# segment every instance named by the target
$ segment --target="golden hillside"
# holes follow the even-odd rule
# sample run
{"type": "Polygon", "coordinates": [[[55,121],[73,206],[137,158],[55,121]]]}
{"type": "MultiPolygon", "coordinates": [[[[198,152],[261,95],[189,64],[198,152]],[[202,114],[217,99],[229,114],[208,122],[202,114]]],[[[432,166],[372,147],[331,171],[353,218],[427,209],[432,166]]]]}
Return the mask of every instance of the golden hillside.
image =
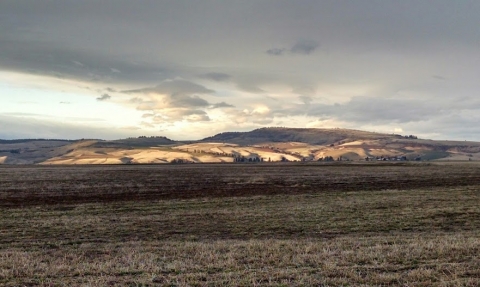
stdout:
{"type": "Polygon", "coordinates": [[[197,141],[179,142],[163,137],[142,137],[111,141],[93,140],[66,141],[58,140],[28,140],[0,141],[0,163],[5,164],[136,164],[249,162],[310,161],[352,161],[433,160],[480,160],[480,142],[440,141],[418,139],[413,136],[405,136],[344,129],[306,129],[284,128],[263,128],[247,132],[227,132],[197,141]]]}

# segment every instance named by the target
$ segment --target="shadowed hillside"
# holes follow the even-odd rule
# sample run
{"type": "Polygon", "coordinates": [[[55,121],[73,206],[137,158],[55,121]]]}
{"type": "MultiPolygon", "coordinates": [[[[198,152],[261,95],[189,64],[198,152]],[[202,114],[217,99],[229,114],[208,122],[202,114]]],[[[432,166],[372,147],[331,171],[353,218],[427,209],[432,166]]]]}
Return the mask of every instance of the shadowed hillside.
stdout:
{"type": "Polygon", "coordinates": [[[176,144],[177,142],[170,139],[166,137],[160,136],[154,137],[143,137],[123,139],[118,140],[106,141],[99,141],[93,145],[93,147],[110,148],[127,148],[146,147],[150,147],[168,145],[176,144]]]}
{"type": "Polygon", "coordinates": [[[315,145],[323,145],[335,143],[342,141],[353,141],[361,139],[391,139],[398,136],[393,135],[363,131],[346,129],[336,129],[294,128],[278,128],[262,128],[247,132],[227,132],[218,134],[214,136],[203,139],[202,142],[225,142],[246,145],[267,143],[276,142],[300,142],[315,145]]]}

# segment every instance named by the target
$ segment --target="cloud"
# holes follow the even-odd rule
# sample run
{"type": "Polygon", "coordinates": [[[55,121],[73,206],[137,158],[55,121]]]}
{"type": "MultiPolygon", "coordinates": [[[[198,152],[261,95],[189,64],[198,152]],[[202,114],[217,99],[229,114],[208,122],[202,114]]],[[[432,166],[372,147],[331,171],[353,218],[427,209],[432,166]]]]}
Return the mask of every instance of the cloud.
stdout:
{"type": "Polygon", "coordinates": [[[211,108],[215,109],[218,108],[230,108],[235,106],[230,104],[229,104],[225,102],[221,102],[211,105],[211,108]]]}
{"type": "Polygon", "coordinates": [[[173,94],[171,97],[171,105],[181,107],[205,107],[210,105],[207,101],[199,97],[200,96],[193,95],[173,94]]]}
{"type": "Polygon", "coordinates": [[[310,96],[303,95],[299,96],[299,99],[306,105],[310,105],[310,104],[313,100],[311,96],[310,96]]]}
{"type": "Polygon", "coordinates": [[[211,94],[215,92],[215,91],[209,89],[201,85],[182,79],[169,79],[162,82],[155,87],[151,87],[134,90],[128,90],[124,93],[147,93],[168,94],[172,95],[173,94],[179,94],[183,95],[188,94],[211,94]]]}
{"type": "Polygon", "coordinates": [[[146,113],[142,115],[142,118],[150,118],[155,116],[155,114],[153,113],[146,113]]]}
{"type": "Polygon", "coordinates": [[[141,121],[143,122],[140,122],[140,124],[142,127],[149,128],[155,128],[155,125],[151,123],[145,121],[141,121]]]}
{"type": "Polygon", "coordinates": [[[130,100],[129,102],[136,104],[138,110],[158,110],[168,108],[197,108],[206,107],[210,106],[210,103],[196,95],[175,94],[171,95],[154,94],[153,96],[147,96],[148,100],[144,100],[138,97],[130,100]]]}
{"type": "Polygon", "coordinates": [[[274,56],[279,56],[283,55],[286,51],[286,49],[282,48],[271,48],[266,51],[267,54],[274,56]]]}
{"type": "MultiPolygon", "coordinates": [[[[56,117],[52,115],[48,114],[35,113],[19,112],[7,112],[5,113],[1,113],[0,116],[6,116],[11,118],[32,119],[44,120],[48,121],[52,121],[56,119],[56,117]]],[[[63,120],[71,120],[77,122],[95,122],[97,123],[105,121],[105,120],[101,118],[87,117],[80,117],[71,116],[67,117],[62,117],[63,120]]]]}
{"type": "Polygon", "coordinates": [[[375,123],[379,124],[390,123],[395,123],[418,122],[429,118],[437,113],[436,105],[420,99],[404,99],[373,97],[354,97],[348,102],[341,104],[336,103],[332,105],[326,104],[298,104],[286,109],[272,111],[277,117],[300,116],[319,117],[324,120],[329,119],[340,120],[345,122],[364,123],[375,123]]]}
{"type": "Polygon", "coordinates": [[[206,108],[211,105],[209,102],[199,96],[198,94],[213,94],[215,91],[198,84],[181,79],[176,79],[172,80],[166,80],[154,87],[149,87],[140,89],[123,91],[123,93],[130,94],[136,94],[138,96],[129,100],[129,103],[135,104],[138,110],[150,110],[155,111],[167,109],[185,108],[190,109],[206,108]]]}
{"type": "Polygon", "coordinates": [[[97,101],[105,101],[111,99],[111,96],[107,94],[103,94],[102,96],[96,98],[97,101]]]}
{"type": "Polygon", "coordinates": [[[128,102],[134,104],[141,104],[145,102],[144,100],[139,97],[136,97],[129,99],[128,102]]]}
{"type": "Polygon", "coordinates": [[[139,124],[142,126],[148,128],[154,128],[155,126],[155,125],[149,122],[143,121],[139,124]]]}
{"type": "Polygon", "coordinates": [[[141,128],[136,126],[123,126],[125,127],[121,127],[121,129],[126,130],[141,130],[141,128]]]}
{"type": "Polygon", "coordinates": [[[309,54],[313,53],[318,46],[319,46],[318,43],[312,40],[301,40],[297,42],[289,49],[283,48],[272,48],[267,50],[266,52],[268,55],[275,56],[280,56],[284,55],[288,52],[291,54],[309,55],[309,54]]]}
{"type": "Polygon", "coordinates": [[[82,63],[78,61],[72,60],[72,62],[76,65],[81,67],[85,67],[86,66],[82,63]]]}
{"type": "Polygon", "coordinates": [[[211,120],[209,116],[205,113],[206,114],[196,114],[190,115],[184,118],[188,121],[191,122],[206,122],[211,120]]]}
{"type": "Polygon", "coordinates": [[[179,108],[175,109],[165,109],[156,113],[151,119],[151,124],[159,124],[176,122],[180,121],[195,122],[199,122],[210,121],[210,118],[206,112],[202,110],[195,110],[183,108],[179,108]]]}
{"type": "Polygon", "coordinates": [[[261,94],[266,93],[266,91],[258,87],[253,84],[249,83],[245,81],[246,82],[239,82],[236,87],[243,91],[250,92],[248,93],[261,94]]]}
{"type": "Polygon", "coordinates": [[[7,113],[2,113],[2,115],[18,117],[40,117],[49,118],[53,118],[53,117],[49,115],[39,114],[41,113],[36,113],[18,112],[5,112],[7,113]]]}
{"type": "MultiPolygon", "coordinates": [[[[435,122],[443,122],[445,118],[456,118],[450,126],[461,123],[458,119],[458,115],[472,115],[480,111],[480,100],[464,100],[460,101],[456,99],[444,100],[409,97],[371,97],[367,96],[363,97],[352,97],[352,99],[344,103],[329,104],[311,103],[307,105],[303,104],[296,104],[284,109],[277,109],[272,111],[273,116],[277,118],[298,117],[316,118],[323,122],[327,121],[332,122],[342,123],[343,127],[364,128],[371,130],[375,129],[375,126],[380,127],[393,125],[411,128],[403,130],[416,131],[421,131],[425,134],[426,129],[419,129],[427,124],[433,130],[443,130],[442,133],[447,134],[446,124],[442,124],[441,128],[431,126],[435,122]],[[443,108],[446,106],[450,107],[447,109],[443,108]]],[[[466,116],[461,116],[463,124],[467,125],[471,124],[476,116],[472,116],[468,121],[466,116]]],[[[448,133],[453,134],[451,129],[448,133]]]]}
{"type": "Polygon", "coordinates": [[[297,54],[308,55],[315,51],[315,50],[319,45],[315,41],[309,40],[300,40],[302,41],[298,41],[290,50],[292,53],[297,54]]]}
{"type": "MultiPolygon", "coordinates": [[[[49,44],[39,44],[39,40],[33,41],[26,41],[22,39],[15,38],[5,42],[0,51],[0,67],[4,70],[42,75],[58,79],[69,79],[81,81],[85,81],[98,86],[99,83],[117,84],[122,83],[148,83],[173,77],[175,68],[170,65],[145,61],[139,61],[133,62],[112,54],[105,54],[99,51],[92,51],[75,47],[66,47],[61,45],[49,44]],[[112,70],[111,66],[115,66],[119,68],[112,70]],[[123,72],[113,72],[118,70],[123,72]]],[[[0,35],[0,41],[2,41],[2,35],[0,35]]]]}
{"type": "Polygon", "coordinates": [[[226,114],[230,121],[237,124],[244,125],[267,125],[272,123],[274,119],[274,115],[270,108],[264,105],[257,105],[252,108],[248,109],[240,110],[232,108],[226,110],[226,114]]]}
{"type": "Polygon", "coordinates": [[[137,110],[146,111],[151,111],[151,113],[143,114],[142,118],[149,120],[151,124],[173,123],[181,121],[194,122],[202,122],[211,120],[204,109],[213,108],[219,108],[228,104],[224,102],[218,104],[212,104],[198,95],[210,95],[215,93],[215,91],[193,82],[182,79],[165,80],[156,86],[126,91],[122,93],[138,95],[130,99],[127,103],[135,105],[137,110]]]}
{"type": "Polygon", "coordinates": [[[393,122],[403,129],[421,127],[432,131],[436,124],[441,131],[450,118],[458,127],[448,129],[471,133],[464,125],[476,129],[477,123],[468,120],[469,113],[478,111],[479,104],[476,95],[480,85],[476,75],[480,73],[478,44],[480,3],[473,1],[387,1],[380,4],[375,1],[276,1],[192,1],[186,8],[182,1],[149,1],[148,5],[119,0],[113,5],[107,1],[96,2],[94,10],[90,1],[32,1],[27,6],[19,1],[0,1],[0,79],[8,85],[0,85],[2,95],[14,94],[7,88],[15,82],[16,90],[31,94],[15,101],[36,101],[36,106],[11,103],[11,95],[0,98],[0,111],[49,113],[61,101],[82,105],[81,95],[91,99],[103,94],[111,95],[116,101],[110,105],[95,105],[109,115],[114,108],[131,108],[133,122],[150,121],[153,117],[141,118],[144,113],[164,116],[162,127],[174,133],[188,131],[208,135],[213,129],[253,127],[267,121],[302,125],[302,121],[324,119],[333,124],[341,123],[353,127],[369,127],[388,125],[393,122]],[[253,113],[257,105],[269,106],[270,114],[253,113]],[[53,94],[57,95],[53,101],[48,100],[53,94]],[[6,78],[5,73],[16,74],[6,78]],[[175,126],[176,121],[185,122],[175,126]]]}
{"type": "MultiPolygon", "coordinates": [[[[117,139],[132,136],[131,130],[127,132],[124,130],[110,127],[86,124],[74,124],[61,122],[57,121],[53,118],[21,117],[5,115],[0,115],[0,124],[3,128],[0,132],[0,139],[42,138],[59,139],[76,139],[85,138],[108,139],[117,139]]],[[[136,132],[133,135],[139,135],[141,134],[136,132]]]]}
{"type": "Polygon", "coordinates": [[[212,80],[218,82],[224,82],[229,81],[232,77],[231,75],[224,73],[212,72],[210,73],[203,74],[202,73],[201,78],[212,80]]]}

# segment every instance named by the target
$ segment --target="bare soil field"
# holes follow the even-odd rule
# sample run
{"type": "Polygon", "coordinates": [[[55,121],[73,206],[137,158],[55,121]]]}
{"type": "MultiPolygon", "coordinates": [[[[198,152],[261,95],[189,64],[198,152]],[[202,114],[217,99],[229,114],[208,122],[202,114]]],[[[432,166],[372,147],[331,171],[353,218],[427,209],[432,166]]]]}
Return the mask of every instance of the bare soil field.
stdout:
{"type": "Polygon", "coordinates": [[[469,165],[437,164],[351,164],[279,164],[214,164],[156,165],[53,166],[49,167],[33,166],[10,166],[0,167],[0,206],[5,207],[51,204],[69,204],[95,202],[103,202],[180,199],[285,194],[319,193],[323,192],[383,190],[468,186],[480,184],[480,166],[473,163],[469,165]]]}
{"type": "Polygon", "coordinates": [[[411,164],[298,164],[224,164],[77,166],[0,166],[0,286],[480,286],[480,165],[473,163],[411,164]]]}

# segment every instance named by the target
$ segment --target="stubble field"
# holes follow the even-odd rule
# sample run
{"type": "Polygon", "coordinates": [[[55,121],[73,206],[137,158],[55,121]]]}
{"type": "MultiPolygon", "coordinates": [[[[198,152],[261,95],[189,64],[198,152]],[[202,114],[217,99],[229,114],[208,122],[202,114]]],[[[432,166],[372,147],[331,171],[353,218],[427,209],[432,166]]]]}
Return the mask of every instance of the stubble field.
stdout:
{"type": "Polygon", "coordinates": [[[113,166],[18,166],[0,167],[0,286],[480,286],[480,184],[480,164],[434,164],[331,164],[327,165],[303,164],[135,165],[113,166]]]}

